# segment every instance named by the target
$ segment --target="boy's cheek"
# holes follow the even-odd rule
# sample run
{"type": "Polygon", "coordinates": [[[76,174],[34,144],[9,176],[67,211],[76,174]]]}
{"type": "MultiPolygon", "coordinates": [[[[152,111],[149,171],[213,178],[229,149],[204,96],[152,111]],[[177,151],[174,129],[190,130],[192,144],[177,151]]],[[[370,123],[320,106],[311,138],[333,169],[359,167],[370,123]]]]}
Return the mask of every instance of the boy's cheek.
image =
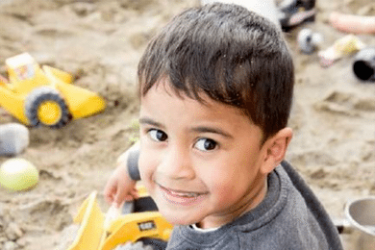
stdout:
{"type": "Polygon", "coordinates": [[[145,187],[149,195],[154,198],[153,196],[154,190],[153,186],[154,186],[152,182],[151,175],[144,166],[141,162],[140,160],[139,162],[139,166],[141,181],[142,183],[145,187]]]}
{"type": "Polygon", "coordinates": [[[155,172],[156,168],[155,169],[155,164],[152,164],[153,161],[150,155],[145,154],[141,152],[140,157],[138,162],[140,174],[141,179],[143,183],[147,189],[152,188],[154,172],[155,172]]]}
{"type": "Polygon", "coordinates": [[[147,176],[148,170],[147,166],[147,162],[144,159],[142,151],[141,150],[140,156],[138,162],[138,163],[140,174],[142,180],[145,181],[147,176]]]}

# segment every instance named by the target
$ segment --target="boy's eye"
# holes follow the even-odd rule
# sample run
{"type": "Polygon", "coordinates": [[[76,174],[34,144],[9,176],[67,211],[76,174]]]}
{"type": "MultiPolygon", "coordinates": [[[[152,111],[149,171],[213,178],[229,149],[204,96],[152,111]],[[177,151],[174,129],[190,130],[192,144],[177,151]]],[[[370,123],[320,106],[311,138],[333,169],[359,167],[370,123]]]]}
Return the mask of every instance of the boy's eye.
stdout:
{"type": "Polygon", "coordinates": [[[202,151],[207,151],[215,149],[217,147],[217,143],[214,140],[205,138],[202,138],[198,140],[195,145],[196,148],[202,151]]]}
{"type": "Polygon", "coordinates": [[[148,132],[152,140],[157,141],[163,141],[167,140],[168,137],[167,134],[160,130],[156,129],[150,129],[152,130],[148,130],[150,131],[148,132]]]}

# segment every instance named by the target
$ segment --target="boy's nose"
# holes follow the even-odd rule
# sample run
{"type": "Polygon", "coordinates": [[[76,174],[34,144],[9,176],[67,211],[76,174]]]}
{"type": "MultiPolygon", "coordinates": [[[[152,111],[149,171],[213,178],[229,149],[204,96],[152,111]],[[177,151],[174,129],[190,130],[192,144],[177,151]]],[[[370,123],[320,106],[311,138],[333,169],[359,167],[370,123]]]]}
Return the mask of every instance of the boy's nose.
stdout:
{"type": "Polygon", "coordinates": [[[192,166],[189,152],[185,152],[181,150],[175,149],[170,150],[166,151],[158,167],[158,172],[171,179],[186,179],[191,180],[195,178],[195,172],[192,166]]]}

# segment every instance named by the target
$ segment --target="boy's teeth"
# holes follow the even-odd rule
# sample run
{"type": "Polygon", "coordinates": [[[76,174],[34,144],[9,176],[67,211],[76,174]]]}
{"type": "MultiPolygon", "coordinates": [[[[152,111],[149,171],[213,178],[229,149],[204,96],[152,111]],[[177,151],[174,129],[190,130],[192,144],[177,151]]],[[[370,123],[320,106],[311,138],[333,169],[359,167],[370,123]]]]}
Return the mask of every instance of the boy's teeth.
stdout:
{"type": "Polygon", "coordinates": [[[171,191],[170,190],[171,194],[178,196],[187,197],[195,197],[199,195],[195,193],[183,193],[171,191]]]}

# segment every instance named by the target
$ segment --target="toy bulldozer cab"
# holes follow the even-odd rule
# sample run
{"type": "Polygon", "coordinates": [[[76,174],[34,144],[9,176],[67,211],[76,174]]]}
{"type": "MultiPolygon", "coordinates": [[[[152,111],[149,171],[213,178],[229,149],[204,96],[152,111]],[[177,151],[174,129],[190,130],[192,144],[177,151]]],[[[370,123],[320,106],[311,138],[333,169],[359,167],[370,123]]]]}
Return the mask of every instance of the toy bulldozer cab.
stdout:
{"type": "Polygon", "coordinates": [[[65,125],[71,120],[89,116],[99,112],[105,109],[105,103],[103,99],[96,94],[90,91],[71,84],[74,78],[71,75],[58,69],[47,66],[40,67],[36,61],[27,53],[24,53],[7,59],[6,64],[8,72],[8,80],[4,77],[0,77],[0,105],[12,115],[26,125],[33,127],[41,124],[53,128],[59,128],[65,125]]]}

